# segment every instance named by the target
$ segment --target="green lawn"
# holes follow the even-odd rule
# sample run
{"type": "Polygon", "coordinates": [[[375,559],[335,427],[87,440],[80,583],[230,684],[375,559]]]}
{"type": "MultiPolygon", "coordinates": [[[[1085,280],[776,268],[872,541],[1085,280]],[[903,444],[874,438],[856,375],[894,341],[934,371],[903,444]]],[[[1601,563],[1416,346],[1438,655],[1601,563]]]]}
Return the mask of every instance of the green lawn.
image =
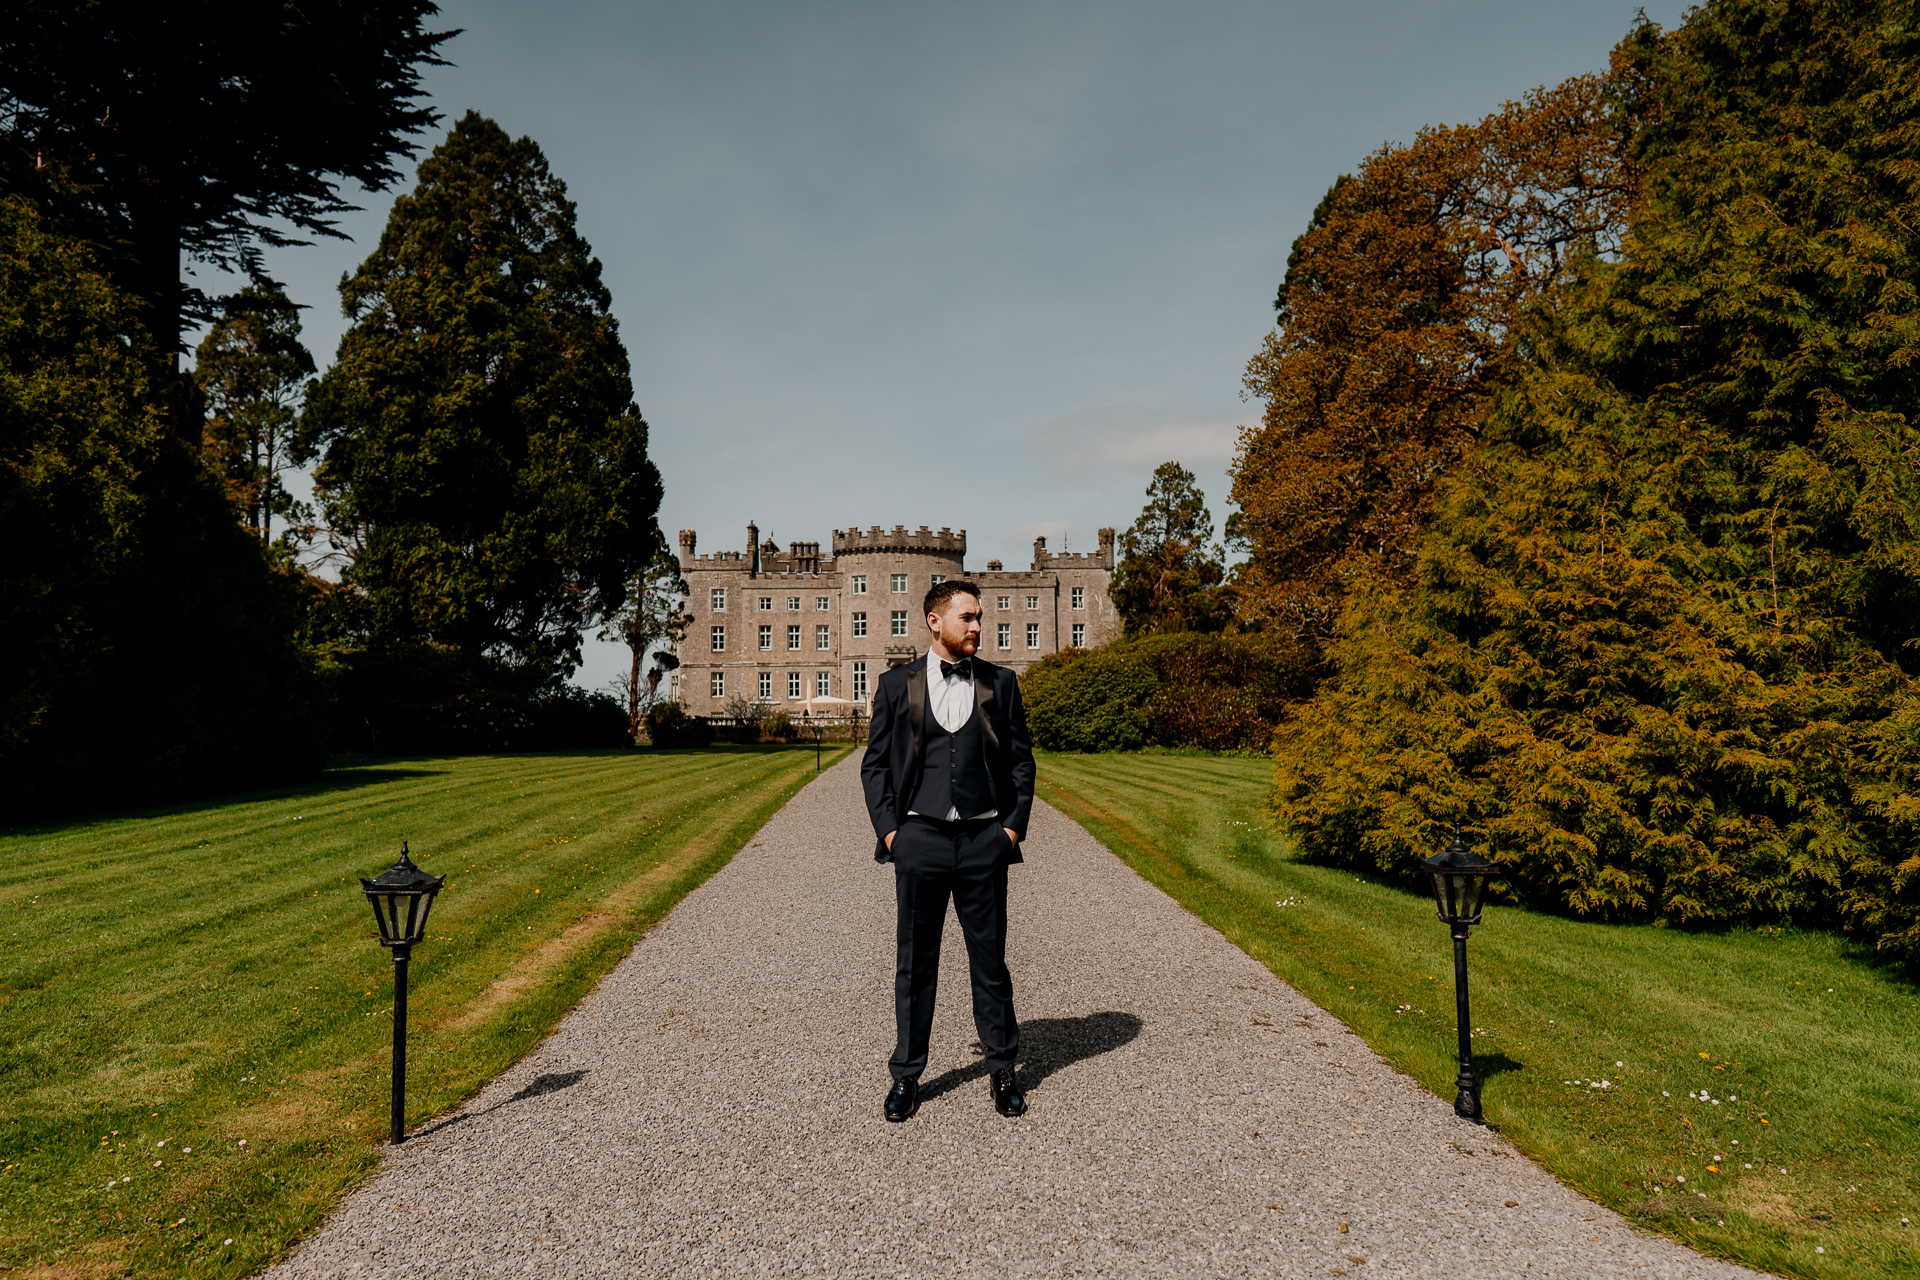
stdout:
{"type": "Polygon", "coordinates": [[[815,749],[806,748],[741,747],[368,762],[332,769],[313,785],[97,820],[0,832],[0,905],[9,919],[0,942],[0,1272],[73,1276],[247,1276],[278,1256],[374,1167],[387,1124],[392,969],[357,881],[393,863],[405,837],[421,867],[449,878],[411,965],[409,1123],[447,1112],[527,1051],[681,897],[725,862],[815,771],[815,749]]]}
{"type": "MultiPolygon", "coordinates": [[[[1920,1180],[1920,997],[1910,972],[1876,964],[1871,953],[1823,934],[1767,929],[1706,932],[1593,923],[1492,906],[1468,946],[1487,1117],[1547,1170],[1585,1194],[1704,1251],[1768,1270],[1801,1276],[1916,1276],[1919,1263],[1920,1180]]],[[[1038,791],[1157,885],[1360,1034],[1382,1056],[1451,1102],[1455,1044],[1450,939],[1429,898],[1339,869],[1302,863],[1261,814],[1271,768],[1260,759],[1145,754],[1041,757],[1038,791]]]]}

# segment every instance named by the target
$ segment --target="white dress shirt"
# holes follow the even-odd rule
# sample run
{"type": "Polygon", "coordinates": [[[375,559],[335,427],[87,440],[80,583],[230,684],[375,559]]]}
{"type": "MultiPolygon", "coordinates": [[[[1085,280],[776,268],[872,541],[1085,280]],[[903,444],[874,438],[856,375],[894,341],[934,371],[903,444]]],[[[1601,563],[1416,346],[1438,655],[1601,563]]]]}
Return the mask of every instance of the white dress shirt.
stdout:
{"type": "MultiPolygon", "coordinates": [[[[941,658],[930,649],[927,658],[928,709],[943,729],[950,733],[956,732],[967,723],[976,708],[971,659],[967,664],[967,675],[954,674],[945,676],[941,674],[941,658]]],[[[957,821],[961,817],[956,807],[950,806],[948,813],[941,815],[946,821],[957,821]]]]}

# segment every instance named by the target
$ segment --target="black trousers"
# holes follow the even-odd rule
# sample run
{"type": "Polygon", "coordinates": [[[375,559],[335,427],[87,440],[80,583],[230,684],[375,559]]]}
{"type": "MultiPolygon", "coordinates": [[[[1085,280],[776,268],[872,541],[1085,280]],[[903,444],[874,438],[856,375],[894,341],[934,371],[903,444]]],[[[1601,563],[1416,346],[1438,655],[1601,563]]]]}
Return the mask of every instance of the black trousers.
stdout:
{"type": "Polygon", "coordinates": [[[975,1023],[989,1072],[1010,1068],[1018,1056],[1019,1032],[1012,1001],[1012,984],[1005,961],[1009,838],[996,818],[949,823],[912,815],[898,831],[892,847],[897,906],[897,966],[895,984],[897,1045],[889,1065],[893,1078],[918,1078],[926,1067],[935,1002],[942,932],[950,897],[961,926],[969,958],[975,1023]]]}

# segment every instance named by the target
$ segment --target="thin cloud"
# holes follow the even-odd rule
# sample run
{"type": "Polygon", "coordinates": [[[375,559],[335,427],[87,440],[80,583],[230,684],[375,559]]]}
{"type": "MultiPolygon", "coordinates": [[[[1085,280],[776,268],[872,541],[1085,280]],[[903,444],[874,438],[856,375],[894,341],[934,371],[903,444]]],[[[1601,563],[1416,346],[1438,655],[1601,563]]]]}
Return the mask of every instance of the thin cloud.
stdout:
{"type": "Polygon", "coordinates": [[[1221,467],[1232,459],[1245,415],[1209,415],[1118,406],[1092,408],[1044,423],[1027,434],[1025,444],[1046,454],[1067,474],[1078,476],[1101,470],[1149,470],[1167,461],[1177,461],[1195,470],[1221,467]]]}

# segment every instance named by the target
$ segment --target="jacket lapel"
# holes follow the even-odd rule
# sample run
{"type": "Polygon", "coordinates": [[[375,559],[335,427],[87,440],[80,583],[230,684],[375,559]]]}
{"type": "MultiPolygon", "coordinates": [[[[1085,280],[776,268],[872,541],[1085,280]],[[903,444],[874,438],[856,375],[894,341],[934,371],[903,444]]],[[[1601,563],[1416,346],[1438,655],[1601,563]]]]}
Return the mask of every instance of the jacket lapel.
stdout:
{"type": "Polygon", "coordinates": [[[911,667],[908,682],[907,701],[913,740],[914,761],[924,760],[925,724],[928,698],[927,677],[927,660],[923,658],[911,667]]]}
{"type": "Polygon", "coordinates": [[[976,664],[973,682],[975,693],[976,710],[984,737],[990,750],[999,752],[1000,744],[992,722],[991,713],[994,701],[993,680],[982,673],[976,664]]]}

